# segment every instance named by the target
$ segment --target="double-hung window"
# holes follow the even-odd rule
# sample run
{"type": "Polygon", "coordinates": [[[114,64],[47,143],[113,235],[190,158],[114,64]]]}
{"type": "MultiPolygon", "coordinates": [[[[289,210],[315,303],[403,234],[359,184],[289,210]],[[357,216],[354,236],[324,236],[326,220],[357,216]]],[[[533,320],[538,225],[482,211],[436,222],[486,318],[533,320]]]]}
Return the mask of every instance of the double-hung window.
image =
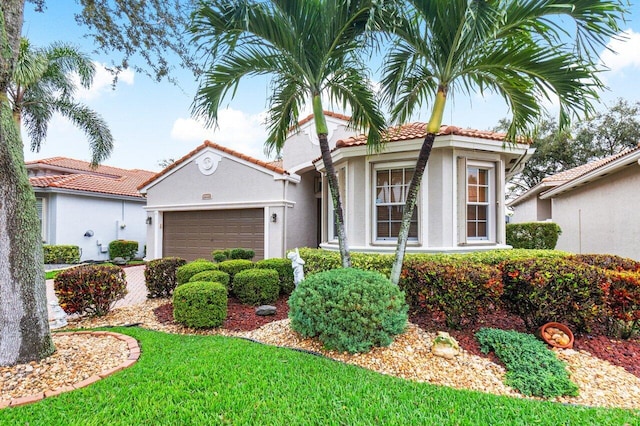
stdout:
{"type": "MultiPolygon", "coordinates": [[[[374,198],[375,200],[374,223],[375,241],[396,241],[401,227],[403,213],[409,186],[415,169],[408,167],[387,167],[381,166],[374,168],[375,178],[374,198]]],[[[417,240],[418,236],[418,206],[416,205],[411,220],[409,234],[409,240],[417,240]]]]}
{"type": "Polygon", "coordinates": [[[494,171],[495,167],[489,163],[475,163],[468,161],[466,169],[466,237],[468,241],[479,240],[493,240],[495,224],[495,212],[494,208],[495,202],[495,184],[494,171]]]}

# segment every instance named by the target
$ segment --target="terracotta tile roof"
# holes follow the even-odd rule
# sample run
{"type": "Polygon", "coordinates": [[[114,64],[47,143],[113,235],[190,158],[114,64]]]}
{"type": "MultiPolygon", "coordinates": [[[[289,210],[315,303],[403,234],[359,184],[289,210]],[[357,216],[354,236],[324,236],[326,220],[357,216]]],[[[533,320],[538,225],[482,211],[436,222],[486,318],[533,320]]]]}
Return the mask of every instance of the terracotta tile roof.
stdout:
{"type": "Polygon", "coordinates": [[[47,169],[47,166],[53,166],[59,173],[63,172],[67,174],[54,174],[29,177],[32,187],[41,188],[55,188],[133,197],[144,198],[137,190],[137,186],[155,173],[138,169],[131,170],[101,165],[96,168],[91,168],[89,162],[62,157],[55,157],[46,159],[27,162],[26,164],[29,169],[47,169]]]}
{"type": "MultiPolygon", "coordinates": [[[[422,139],[426,137],[426,129],[427,123],[415,122],[389,128],[386,133],[390,142],[417,139],[422,139]]],[[[489,131],[485,131],[472,129],[465,129],[449,125],[442,125],[437,135],[454,135],[501,141],[505,140],[506,134],[489,131]]],[[[362,134],[357,136],[337,141],[336,148],[366,145],[367,136],[362,134]]]]}
{"type": "MultiPolygon", "coordinates": [[[[329,111],[323,111],[324,115],[330,117],[336,118],[341,120],[348,121],[352,118],[352,117],[341,114],[336,113],[329,111]]],[[[298,121],[298,126],[301,126],[312,120],[314,116],[315,115],[311,114],[306,117],[298,121]]],[[[293,127],[292,129],[289,130],[293,130],[293,127]]]]}
{"type": "Polygon", "coordinates": [[[607,164],[634,151],[640,150],[640,144],[638,147],[631,149],[627,149],[618,154],[584,164],[558,173],[547,177],[542,180],[544,182],[558,182],[560,183],[569,181],[577,178],[589,172],[607,164]]]}
{"type": "Polygon", "coordinates": [[[138,185],[137,189],[141,189],[169,172],[190,159],[199,152],[208,147],[221,151],[254,164],[258,165],[274,172],[281,174],[288,174],[288,172],[281,167],[277,165],[277,162],[266,162],[241,153],[210,141],[206,140],[203,144],[199,146],[158,173],[152,176],[142,183],[138,185]]]}

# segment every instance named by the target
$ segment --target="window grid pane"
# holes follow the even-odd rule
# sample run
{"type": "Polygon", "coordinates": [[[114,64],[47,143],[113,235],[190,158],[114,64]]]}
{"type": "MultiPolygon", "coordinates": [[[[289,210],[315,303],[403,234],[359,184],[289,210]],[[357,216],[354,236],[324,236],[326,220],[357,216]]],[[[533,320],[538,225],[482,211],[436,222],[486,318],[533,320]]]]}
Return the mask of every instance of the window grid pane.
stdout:
{"type": "MultiPolygon", "coordinates": [[[[376,186],[375,191],[376,197],[375,201],[376,207],[376,239],[383,240],[396,239],[400,230],[406,197],[413,173],[413,169],[408,169],[401,168],[397,169],[384,169],[376,170],[376,186]]],[[[417,239],[417,232],[418,228],[417,217],[417,207],[413,214],[410,225],[409,238],[417,239]]]]}
{"type": "Polygon", "coordinates": [[[490,190],[489,183],[489,169],[485,169],[477,167],[467,167],[467,194],[468,198],[467,211],[467,238],[488,239],[488,221],[489,199],[490,190]]]}

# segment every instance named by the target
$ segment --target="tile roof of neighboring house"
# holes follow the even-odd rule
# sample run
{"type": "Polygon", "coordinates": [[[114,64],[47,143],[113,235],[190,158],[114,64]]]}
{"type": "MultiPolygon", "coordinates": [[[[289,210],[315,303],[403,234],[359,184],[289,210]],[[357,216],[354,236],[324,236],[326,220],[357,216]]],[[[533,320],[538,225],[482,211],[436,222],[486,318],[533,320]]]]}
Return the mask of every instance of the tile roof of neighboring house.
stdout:
{"type": "Polygon", "coordinates": [[[272,171],[281,174],[289,174],[281,166],[282,162],[278,166],[278,161],[270,162],[266,162],[241,153],[210,141],[206,140],[203,144],[199,146],[158,173],[152,176],[142,183],[138,185],[137,189],[141,189],[161,177],[165,175],[170,171],[187,161],[199,152],[208,147],[221,151],[272,171]]]}
{"type": "Polygon", "coordinates": [[[100,165],[92,169],[89,162],[62,157],[55,157],[46,159],[27,162],[26,166],[30,169],[47,169],[60,174],[52,174],[29,177],[32,187],[39,188],[53,188],[134,197],[142,198],[136,187],[155,173],[154,172],[137,169],[132,170],[100,165]]]}
{"type": "MultiPolygon", "coordinates": [[[[389,138],[390,142],[425,138],[427,133],[426,130],[427,123],[415,122],[389,128],[386,134],[389,138]]],[[[437,135],[454,135],[501,141],[505,140],[506,134],[490,131],[486,131],[471,129],[465,129],[449,125],[442,125],[437,135]]],[[[337,141],[336,148],[339,148],[366,145],[367,136],[362,134],[357,136],[337,141]]]]}

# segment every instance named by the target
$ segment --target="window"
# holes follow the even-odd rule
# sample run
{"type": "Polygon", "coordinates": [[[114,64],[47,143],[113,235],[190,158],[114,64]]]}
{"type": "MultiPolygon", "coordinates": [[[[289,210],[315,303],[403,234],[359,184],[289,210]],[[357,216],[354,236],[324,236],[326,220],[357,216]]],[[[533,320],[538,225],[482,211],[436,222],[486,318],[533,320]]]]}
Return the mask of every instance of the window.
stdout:
{"type": "Polygon", "coordinates": [[[493,168],[473,165],[467,165],[467,172],[466,185],[467,191],[466,198],[467,202],[466,209],[466,237],[470,240],[490,240],[492,224],[490,218],[493,217],[492,207],[493,191],[493,185],[491,185],[493,172],[493,168]]]}
{"type": "Polygon", "coordinates": [[[46,242],[46,202],[44,198],[36,197],[36,207],[38,215],[41,233],[42,242],[46,242]]]}
{"type": "MultiPolygon", "coordinates": [[[[401,225],[403,213],[409,186],[414,172],[413,168],[397,167],[399,168],[380,168],[375,170],[375,240],[380,241],[393,241],[397,240],[401,225]]],[[[418,236],[418,206],[415,207],[411,221],[409,232],[409,240],[417,240],[418,236]]]]}

